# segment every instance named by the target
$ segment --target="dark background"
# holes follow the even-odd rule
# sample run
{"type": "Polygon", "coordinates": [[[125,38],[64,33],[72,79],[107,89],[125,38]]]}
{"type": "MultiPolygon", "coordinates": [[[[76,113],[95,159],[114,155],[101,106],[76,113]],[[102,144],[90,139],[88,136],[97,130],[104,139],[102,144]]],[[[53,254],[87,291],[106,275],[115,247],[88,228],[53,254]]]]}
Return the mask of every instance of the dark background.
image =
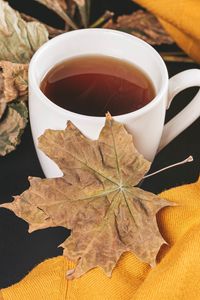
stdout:
{"type": "MultiPolygon", "coordinates": [[[[47,258],[57,256],[62,254],[62,249],[56,247],[66,239],[69,233],[66,229],[60,227],[56,228],[37,231],[28,235],[28,227],[27,223],[18,218],[11,212],[5,209],[0,209],[0,288],[6,287],[20,280],[35,266],[47,258]]],[[[194,162],[168,170],[144,181],[142,187],[147,190],[157,193],[166,189],[186,183],[191,183],[197,180],[199,175],[200,149],[200,118],[172,142],[156,157],[152,167],[152,171],[156,170],[181,160],[192,154],[194,158],[194,162]]],[[[0,157],[0,204],[11,200],[13,195],[19,194],[29,187],[27,176],[43,176],[35,151],[31,135],[30,126],[28,125],[23,135],[21,143],[16,150],[5,157],[0,157]]],[[[14,7],[29,13],[52,25],[62,28],[63,24],[56,15],[33,1],[13,1],[8,1],[14,7]]],[[[110,1],[94,0],[92,8],[93,15],[92,22],[108,8],[117,14],[130,13],[139,7],[128,0],[117,1],[115,0],[110,1]]],[[[197,88],[190,88],[179,94],[174,100],[166,116],[166,120],[168,120],[189,103],[198,90],[197,88]]],[[[199,67],[197,64],[189,63],[167,63],[167,67],[169,72],[170,77],[175,74],[186,69],[199,67]]],[[[177,46],[166,46],[158,47],[157,50],[178,50],[177,46]]]]}

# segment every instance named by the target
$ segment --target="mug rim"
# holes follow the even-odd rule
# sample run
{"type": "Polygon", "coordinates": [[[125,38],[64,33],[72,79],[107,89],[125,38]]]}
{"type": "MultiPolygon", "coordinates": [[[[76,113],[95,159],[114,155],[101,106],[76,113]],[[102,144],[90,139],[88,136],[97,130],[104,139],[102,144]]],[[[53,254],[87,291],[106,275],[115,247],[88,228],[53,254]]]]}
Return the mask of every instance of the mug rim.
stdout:
{"type": "Polygon", "coordinates": [[[49,40],[38,49],[34,54],[29,64],[29,90],[31,85],[35,92],[39,93],[39,98],[41,101],[45,101],[45,103],[56,111],[65,115],[72,114],[72,115],[82,119],[96,119],[96,118],[100,120],[105,118],[105,116],[93,116],[82,114],[77,113],[63,108],[53,102],[42,92],[38,83],[35,76],[35,64],[37,64],[37,60],[40,55],[49,50],[48,48],[60,39],[63,39],[64,36],[74,35],[75,36],[80,34],[80,32],[88,32],[90,31],[103,32],[107,34],[114,34],[120,36],[124,36],[133,39],[142,46],[147,47],[153,54],[159,62],[161,68],[163,69],[161,73],[162,79],[161,85],[158,91],[153,99],[148,103],[144,106],[137,110],[124,114],[113,116],[119,120],[122,118],[133,117],[137,117],[145,113],[154,107],[162,98],[168,87],[168,82],[169,78],[167,68],[164,61],[158,52],[150,45],[146,42],[141,39],[130,34],[124,32],[111,29],[97,28],[85,28],[83,29],[79,29],[68,32],[63,33],[49,40]]]}

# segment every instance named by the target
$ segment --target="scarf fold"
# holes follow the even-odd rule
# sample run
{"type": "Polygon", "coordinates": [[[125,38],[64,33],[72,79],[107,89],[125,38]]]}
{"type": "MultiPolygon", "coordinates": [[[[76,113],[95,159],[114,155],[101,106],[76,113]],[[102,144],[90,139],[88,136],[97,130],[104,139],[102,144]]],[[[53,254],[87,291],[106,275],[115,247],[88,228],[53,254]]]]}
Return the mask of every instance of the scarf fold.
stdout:
{"type": "Polygon", "coordinates": [[[178,45],[190,56],[196,61],[200,63],[200,0],[181,0],[177,1],[173,0],[135,0],[132,2],[135,2],[147,9],[157,17],[165,29],[173,38],[178,45]]]}

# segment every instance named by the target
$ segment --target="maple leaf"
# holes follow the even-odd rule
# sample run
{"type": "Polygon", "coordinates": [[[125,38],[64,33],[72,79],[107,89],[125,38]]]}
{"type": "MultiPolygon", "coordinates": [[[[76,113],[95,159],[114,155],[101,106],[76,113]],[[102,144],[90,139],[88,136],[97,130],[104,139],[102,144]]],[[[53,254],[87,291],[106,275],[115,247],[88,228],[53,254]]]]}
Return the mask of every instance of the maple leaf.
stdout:
{"type": "Polygon", "coordinates": [[[58,1],[52,0],[34,0],[36,1],[47,7],[49,9],[53,11],[59,16],[63,19],[64,22],[74,29],[77,29],[77,27],[75,23],[74,23],[72,19],[67,13],[67,2],[64,0],[56,0],[58,1]]]}
{"type": "Polygon", "coordinates": [[[23,63],[28,63],[35,51],[44,43],[48,40],[48,33],[44,25],[36,21],[32,22],[25,22],[21,17],[19,13],[10,7],[8,3],[2,0],[0,0],[0,60],[7,60],[12,62],[23,63]]]}
{"type": "Polygon", "coordinates": [[[77,5],[79,10],[83,26],[86,28],[88,26],[90,15],[90,10],[91,0],[73,0],[77,5]]]}
{"type": "Polygon", "coordinates": [[[0,156],[3,156],[10,152],[14,150],[17,144],[19,144],[22,132],[26,125],[27,121],[27,108],[23,101],[27,100],[28,94],[28,64],[20,64],[14,63],[7,61],[0,61],[0,156]],[[14,101],[16,101],[16,103],[9,104],[14,101]]]}
{"type": "Polygon", "coordinates": [[[156,261],[156,256],[161,246],[165,242],[158,229],[156,219],[156,213],[163,207],[173,204],[153,194],[136,187],[150,167],[150,163],[134,148],[133,138],[126,130],[122,124],[115,121],[107,113],[106,122],[97,140],[91,140],[87,138],[69,121],[66,130],[47,130],[39,139],[39,147],[47,155],[54,160],[63,172],[63,177],[50,179],[30,178],[30,188],[19,196],[15,197],[13,202],[0,205],[11,210],[30,224],[29,231],[55,226],[62,226],[72,230],[69,238],[61,245],[64,249],[63,254],[71,260],[77,263],[76,267],[68,273],[68,279],[77,278],[96,266],[102,267],[107,275],[111,276],[112,271],[120,257],[125,251],[130,251],[143,261],[153,266],[156,261]]]}
{"type": "MultiPolygon", "coordinates": [[[[40,21],[41,24],[45,26],[46,30],[48,31],[49,37],[50,38],[52,38],[56,36],[65,32],[67,30],[55,28],[40,21]]],[[[24,13],[20,12],[20,14],[21,18],[27,22],[33,22],[31,21],[37,22],[39,21],[35,18],[24,13]]]]}
{"type": "Polygon", "coordinates": [[[48,32],[43,24],[37,21],[26,22],[17,11],[14,10],[7,2],[0,0],[0,16],[1,14],[0,23],[0,156],[5,155],[15,149],[16,145],[18,145],[23,131],[27,123],[27,118],[28,114],[26,105],[23,102],[27,100],[28,84],[28,66],[27,64],[36,50],[44,43],[48,40],[48,32]]]}
{"type": "Polygon", "coordinates": [[[113,20],[109,20],[104,26],[104,28],[114,29],[124,31],[134,35],[153,45],[170,44],[174,42],[173,40],[164,29],[155,16],[148,12],[146,12],[142,10],[139,10],[129,15],[125,15],[119,16],[115,22],[113,20]]]}
{"type": "Polygon", "coordinates": [[[7,112],[6,112],[4,117],[0,124],[0,156],[3,156],[13,151],[20,142],[21,136],[26,125],[27,124],[28,112],[26,104],[22,101],[18,102],[14,103],[8,104],[7,112]]]}
{"type": "Polygon", "coordinates": [[[28,92],[28,64],[20,64],[14,63],[7,61],[0,61],[0,80],[1,84],[0,89],[0,103],[7,103],[12,101],[19,97],[26,96],[27,96],[28,92]]]}
{"type": "Polygon", "coordinates": [[[56,13],[62,18],[66,18],[65,17],[64,15],[67,9],[67,4],[65,0],[56,0],[58,1],[50,0],[35,0],[38,2],[42,4],[48,8],[48,9],[52,10],[56,13]]]}

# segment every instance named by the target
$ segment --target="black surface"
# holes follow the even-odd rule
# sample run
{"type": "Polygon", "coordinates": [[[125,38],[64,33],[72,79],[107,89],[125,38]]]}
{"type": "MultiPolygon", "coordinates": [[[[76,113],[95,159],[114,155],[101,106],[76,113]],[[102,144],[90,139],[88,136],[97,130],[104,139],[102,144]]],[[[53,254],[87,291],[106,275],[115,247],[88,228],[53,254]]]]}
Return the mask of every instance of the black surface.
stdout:
{"type": "MultiPolygon", "coordinates": [[[[56,228],[37,231],[31,234],[27,233],[28,225],[9,211],[5,209],[0,209],[0,288],[8,286],[18,281],[36,265],[45,259],[55,256],[60,255],[62,251],[58,247],[68,235],[68,231],[63,228],[56,228]]],[[[152,171],[181,160],[190,155],[194,156],[194,162],[174,169],[169,170],[148,179],[144,181],[142,187],[147,190],[157,193],[168,188],[182,184],[194,182],[198,177],[199,173],[200,151],[200,143],[199,139],[200,127],[200,119],[194,123],[170,144],[156,157],[152,167],[152,171]]],[[[28,186],[27,176],[43,176],[35,151],[33,144],[29,125],[25,131],[22,138],[22,142],[15,152],[11,153],[5,157],[0,157],[0,203],[11,201],[12,195],[21,194],[28,186]]],[[[170,109],[167,113],[167,120],[171,117],[192,99],[197,90],[196,88],[191,88],[179,94],[173,102],[170,109]]],[[[170,76],[186,69],[198,67],[198,65],[193,64],[167,63],[170,76]]],[[[96,10],[97,15],[101,13],[104,8],[110,8],[119,11],[120,7],[115,6],[114,1],[107,1],[107,7],[105,3],[100,5],[100,10],[96,10]]],[[[127,7],[124,6],[123,13],[130,10],[129,3],[127,7]]],[[[17,3],[21,1],[9,1],[17,3]]]]}

